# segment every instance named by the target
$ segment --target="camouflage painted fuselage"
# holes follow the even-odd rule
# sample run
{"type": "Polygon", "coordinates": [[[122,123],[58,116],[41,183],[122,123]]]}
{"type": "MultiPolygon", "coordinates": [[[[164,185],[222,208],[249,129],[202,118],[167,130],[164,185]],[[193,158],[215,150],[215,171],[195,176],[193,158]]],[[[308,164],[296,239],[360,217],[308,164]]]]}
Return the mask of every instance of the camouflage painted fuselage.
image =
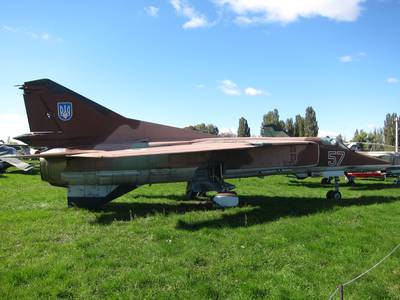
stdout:
{"type": "Polygon", "coordinates": [[[198,132],[126,118],[48,79],[42,79],[25,83],[22,87],[31,133],[16,137],[32,146],[46,147],[54,149],[40,154],[42,179],[53,185],[68,187],[68,203],[80,206],[95,206],[103,204],[143,184],[188,181],[188,191],[197,192],[230,190],[234,187],[223,180],[227,178],[262,176],[276,174],[294,174],[299,177],[318,175],[337,176],[340,172],[361,169],[379,169],[387,165],[384,161],[353,152],[331,139],[304,138],[221,138],[198,132]]]}
{"type": "MultiPolygon", "coordinates": [[[[61,186],[76,185],[109,185],[132,184],[139,185],[155,183],[187,181],[192,180],[199,169],[212,170],[222,168],[222,177],[227,178],[233,178],[259,176],[278,174],[295,174],[306,177],[334,171],[365,170],[374,170],[384,168],[388,164],[384,161],[366,156],[352,151],[339,144],[333,145],[325,145],[320,138],[245,138],[241,140],[263,142],[263,146],[255,148],[242,150],[227,150],[191,153],[165,154],[125,157],[90,158],[82,157],[67,157],[41,158],[42,178],[52,184],[61,186]],[[276,145],[272,142],[279,139],[285,141],[289,144],[276,145]],[[295,141],[304,141],[308,143],[289,145],[295,141]]],[[[227,138],[220,138],[221,142],[228,140],[227,138]]],[[[212,141],[218,143],[219,138],[212,141]]]]}

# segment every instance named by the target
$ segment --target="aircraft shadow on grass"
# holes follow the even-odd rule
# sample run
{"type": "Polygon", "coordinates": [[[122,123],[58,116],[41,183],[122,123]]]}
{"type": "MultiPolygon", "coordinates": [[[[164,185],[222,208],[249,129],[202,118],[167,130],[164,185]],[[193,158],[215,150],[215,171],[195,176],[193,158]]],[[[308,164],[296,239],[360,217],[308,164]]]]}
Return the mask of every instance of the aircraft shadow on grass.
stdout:
{"type": "Polygon", "coordinates": [[[283,217],[299,217],[331,210],[336,206],[344,207],[358,205],[356,206],[395,202],[400,199],[397,197],[388,197],[366,196],[356,199],[344,199],[337,201],[318,198],[276,197],[261,196],[247,196],[240,199],[245,202],[247,206],[254,206],[254,210],[240,212],[233,214],[223,214],[220,218],[216,219],[197,222],[191,222],[179,221],[176,228],[193,231],[205,228],[242,227],[249,226],[271,222],[283,217]]]}
{"type": "Polygon", "coordinates": [[[209,211],[218,209],[209,201],[183,201],[184,197],[176,195],[150,196],[141,195],[137,198],[146,198],[157,199],[164,198],[170,200],[182,201],[177,204],[143,202],[134,202],[124,203],[112,202],[108,204],[102,209],[95,210],[102,213],[95,219],[95,223],[105,225],[111,224],[115,221],[128,221],[140,217],[148,217],[157,214],[162,214],[166,216],[172,214],[183,214],[194,211],[209,211]]]}
{"type": "MultiPolygon", "coordinates": [[[[173,214],[183,214],[194,211],[205,211],[216,210],[221,211],[221,215],[214,219],[196,222],[188,222],[183,220],[179,220],[175,228],[179,229],[193,231],[199,230],[203,228],[218,228],[229,227],[233,228],[249,226],[271,222],[283,217],[299,217],[331,210],[336,206],[342,207],[389,203],[400,200],[400,197],[384,196],[363,196],[356,199],[328,200],[321,198],[276,197],[261,195],[253,195],[249,196],[241,196],[240,201],[240,206],[247,209],[234,213],[217,208],[210,202],[182,202],[178,204],[138,202],[122,203],[117,202],[108,204],[103,210],[100,210],[101,214],[97,217],[96,224],[108,225],[116,221],[129,221],[137,217],[144,217],[153,215],[158,213],[166,215],[173,214]]],[[[164,198],[182,200],[183,197],[175,195],[154,196],[154,198],[164,198]]],[[[141,198],[144,196],[141,195],[134,197],[141,198]]]]}

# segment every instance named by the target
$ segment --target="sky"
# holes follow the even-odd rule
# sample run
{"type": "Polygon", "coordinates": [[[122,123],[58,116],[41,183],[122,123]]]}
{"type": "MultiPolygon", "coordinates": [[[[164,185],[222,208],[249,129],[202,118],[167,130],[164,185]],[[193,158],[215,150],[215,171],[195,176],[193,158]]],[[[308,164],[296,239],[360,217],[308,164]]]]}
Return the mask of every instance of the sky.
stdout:
{"type": "Polygon", "coordinates": [[[399,112],[400,96],[400,0],[211,0],[97,1],[1,0],[0,8],[0,139],[29,132],[22,93],[15,85],[28,81],[43,78],[51,79],[127,117],[180,127],[204,122],[216,124],[221,131],[236,131],[240,116],[248,120],[252,135],[259,135],[262,115],[277,107],[282,120],[303,113],[308,105],[316,110],[321,135],[335,135],[340,133],[350,140],[356,128],[370,130],[382,126],[386,113],[399,112]]]}

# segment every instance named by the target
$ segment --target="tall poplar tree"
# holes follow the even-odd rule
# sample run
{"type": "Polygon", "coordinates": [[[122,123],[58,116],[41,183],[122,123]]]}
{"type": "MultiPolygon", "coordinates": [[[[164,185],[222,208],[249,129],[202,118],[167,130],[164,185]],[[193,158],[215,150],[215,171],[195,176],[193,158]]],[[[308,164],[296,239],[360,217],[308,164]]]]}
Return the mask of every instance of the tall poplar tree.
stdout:
{"type": "Polygon", "coordinates": [[[297,137],[303,137],[304,135],[304,118],[300,115],[296,115],[295,119],[294,128],[294,136],[297,137]]]}
{"type": "Polygon", "coordinates": [[[285,129],[286,133],[290,136],[294,136],[294,131],[295,131],[293,119],[292,118],[288,118],[286,121],[285,125],[285,129]]]}
{"type": "Polygon", "coordinates": [[[246,119],[242,117],[239,120],[239,124],[237,136],[240,137],[250,137],[250,128],[246,119]]]}
{"type": "Polygon", "coordinates": [[[319,131],[318,123],[316,117],[316,113],[314,110],[311,106],[310,106],[306,108],[306,112],[304,122],[304,135],[307,136],[314,137],[318,136],[318,129],[319,131]]]}

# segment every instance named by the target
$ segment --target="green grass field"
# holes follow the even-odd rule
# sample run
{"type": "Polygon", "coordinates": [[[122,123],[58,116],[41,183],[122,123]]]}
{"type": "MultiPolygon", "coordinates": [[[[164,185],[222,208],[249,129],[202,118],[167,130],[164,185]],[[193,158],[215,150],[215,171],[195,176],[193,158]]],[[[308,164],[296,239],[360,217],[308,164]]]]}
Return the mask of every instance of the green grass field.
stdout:
{"type": "MultiPolygon", "coordinates": [[[[197,201],[183,201],[185,184],[167,184],[142,187],[112,202],[102,210],[94,211],[66,208],[66,189],[53,187],[41,181],[39,175],[24,175],[12,170],[0,178],[0,299],[45,298],[66,298],[89,299],[110,298],[163,299],[327,299],[338,284],[354,277],[374,264],[400,242],[400,188],[394,188],[391,181],[359,180],[355,187],[342,186],[343,201],[324,200],[328,187],[321,187],[318,179],[297,180],[281,176],[251,179],[233,180],[241,199],[241,207],[223,210],[214,208],[210,203],[197,201]]],[[[400,253],[396,252],[376,269],[345,289],[345,299],[400,299],[400,253]]]]}

